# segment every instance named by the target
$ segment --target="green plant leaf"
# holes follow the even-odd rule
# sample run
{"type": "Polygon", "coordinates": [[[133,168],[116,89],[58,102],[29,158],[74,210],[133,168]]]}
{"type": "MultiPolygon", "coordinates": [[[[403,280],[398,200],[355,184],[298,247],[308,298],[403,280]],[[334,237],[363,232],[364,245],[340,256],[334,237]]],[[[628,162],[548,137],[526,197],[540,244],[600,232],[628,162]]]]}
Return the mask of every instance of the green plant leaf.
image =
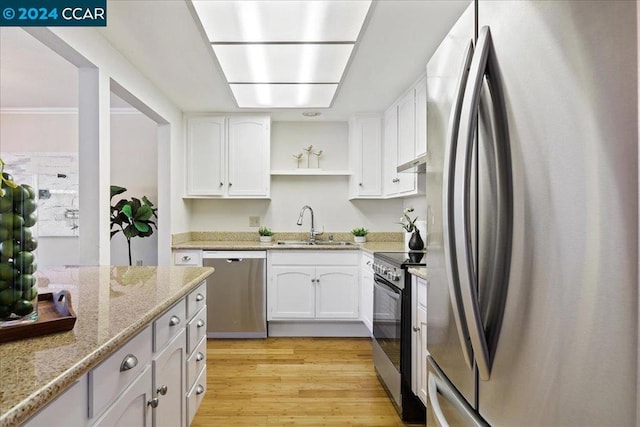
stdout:
{"type": "Polygon", "coordinates": [[[145,196],[143,196],[142,199],[145,204],[149,206],[154,206],[152,202],[145,196]]]}
{"type": "Polygon", "coordinates": [[[123,231],[124,234],[127,239],[130,239],[137,236],[138,234],[138,230],[132,225],[128,225],[123,231]]]}
{"type": "Polygon", "coordinates": [[[112,230],[110,236],[110,238],[114,238],[112,237],[121,231],[120,230],[112,230]]]}
{"type": "Polygon", "coordinates": [[[116,195],[126,192],[127,190],[126,188],[113,185],[111,185],[110,188],[110,199],[111,199],[116,195]]]}
{"type": "Polygon", "coordinates": [[[144,221],[146,221],[150,219],[153,213],[152,208],[146,205],[143,205],[136,211],[134,216],[135,220],[144,221]]]}
{"type": "Polygon", "coordinates": [[[134,220],[133,223],[136,229],[142,233],[145,233],[149,231],[150,229],[149,225],[143,222],[141,222],[134,220]]]}
{"type": "Polygon", "coordinates": [[[132,206],[128,204],[126,204],[121,208],[121,212],[125,214],[127,217],[128,218],[133,218],[132,206]]]}

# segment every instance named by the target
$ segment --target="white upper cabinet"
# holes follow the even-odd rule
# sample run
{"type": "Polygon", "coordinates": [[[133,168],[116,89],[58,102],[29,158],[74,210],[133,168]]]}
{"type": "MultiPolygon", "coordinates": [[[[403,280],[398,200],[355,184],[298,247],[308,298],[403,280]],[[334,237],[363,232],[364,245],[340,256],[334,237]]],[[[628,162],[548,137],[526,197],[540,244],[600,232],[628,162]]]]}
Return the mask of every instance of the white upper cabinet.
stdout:
{"type": "Polygon", "coordinates": [[[415,123],[415,91],[412,87],[398,102],[398,149],[397,164],[402,164],[410,161],[415,158],[415,138],[416,134],[415,123]]]}
{"type": "Polygon", "coordinates": [[[426,76],[423,76],[418,82],[415,87],[415,101],[416,123],[416,134],[415,157],[419,157],[427,153],[427,91],[426,76]]]}
{"type": "Polygon", "coordinates": [[[376,116],[354,116],[349,121],[349,138],[351,167],[353,174],[350,179],[350,199],[361,198],[381,198],[383,194],[382,189],[382,140],[381,117],[376,116]]]}
{"type": "Polygon", "coordinates": [[[267,198],[270,193],[270,118],[266,115],[233,115],[231,116],[201,116],[189,118],[187,124],[187,197],[267,198]]]}

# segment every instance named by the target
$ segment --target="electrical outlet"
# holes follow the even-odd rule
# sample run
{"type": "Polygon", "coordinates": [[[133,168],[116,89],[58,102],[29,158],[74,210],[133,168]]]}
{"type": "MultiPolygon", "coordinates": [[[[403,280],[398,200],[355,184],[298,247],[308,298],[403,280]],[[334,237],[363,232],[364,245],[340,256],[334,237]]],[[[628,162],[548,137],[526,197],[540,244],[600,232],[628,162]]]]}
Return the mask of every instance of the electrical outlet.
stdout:
{"type": "Polygon", "coordinates": [[[249,226],[252,227],[260,227],[260,217],[258,216],[249,216],[249,226]]]}

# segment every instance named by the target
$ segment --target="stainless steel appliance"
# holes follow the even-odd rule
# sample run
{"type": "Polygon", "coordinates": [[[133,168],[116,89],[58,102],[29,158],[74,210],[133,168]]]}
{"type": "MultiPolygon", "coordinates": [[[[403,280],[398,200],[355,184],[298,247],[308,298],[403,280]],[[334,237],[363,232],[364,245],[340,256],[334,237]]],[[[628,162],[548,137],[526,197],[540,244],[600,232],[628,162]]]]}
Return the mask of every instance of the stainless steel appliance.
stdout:
{"type": "Polygon", "coordinates": [[[452,29],[427,65],[428,118],[427,213],[434,215],[428,222],[427,263],[428,287],[427,331],[428,363],[428,425],[557,426],[636,426],[637,397],[638,281],[637,273],[638,127],[636,1],[477,1],[473,3],[452,29]]]}
{"type": "Polygon", "coordinates": [[[203,265],[212,267],[216,270],[207,280],[207,338],[263,338],[267,336],[266,308],[266,251],[203,251],[203,265]]]}
{"type": "Polygon", "coordinates": [[[375,252],[373,267],[374,272],[373,357],[376,372],[402,419],[406,421],[425,421],[425,407],[411,389],[411,283],[407,269],[411,266],[423,266],[424,252],[398,253],[388,253],[375,252]]]}

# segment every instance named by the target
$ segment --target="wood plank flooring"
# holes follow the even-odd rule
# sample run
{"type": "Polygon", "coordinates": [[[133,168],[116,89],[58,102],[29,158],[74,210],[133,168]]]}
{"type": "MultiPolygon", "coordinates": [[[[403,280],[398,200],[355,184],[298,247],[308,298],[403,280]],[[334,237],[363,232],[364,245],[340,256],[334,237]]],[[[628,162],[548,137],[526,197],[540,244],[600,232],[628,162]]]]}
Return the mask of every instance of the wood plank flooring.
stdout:
{"type": "Polygon", "coordinates": [[[404,426],[377,378],[373,367],[371,341],[367,339],[337,338],[269,338],[262,340],[209,340],[207,344],[207,392],[191,427],[264,426],[337,426],[396,427],[404,426]]]}

